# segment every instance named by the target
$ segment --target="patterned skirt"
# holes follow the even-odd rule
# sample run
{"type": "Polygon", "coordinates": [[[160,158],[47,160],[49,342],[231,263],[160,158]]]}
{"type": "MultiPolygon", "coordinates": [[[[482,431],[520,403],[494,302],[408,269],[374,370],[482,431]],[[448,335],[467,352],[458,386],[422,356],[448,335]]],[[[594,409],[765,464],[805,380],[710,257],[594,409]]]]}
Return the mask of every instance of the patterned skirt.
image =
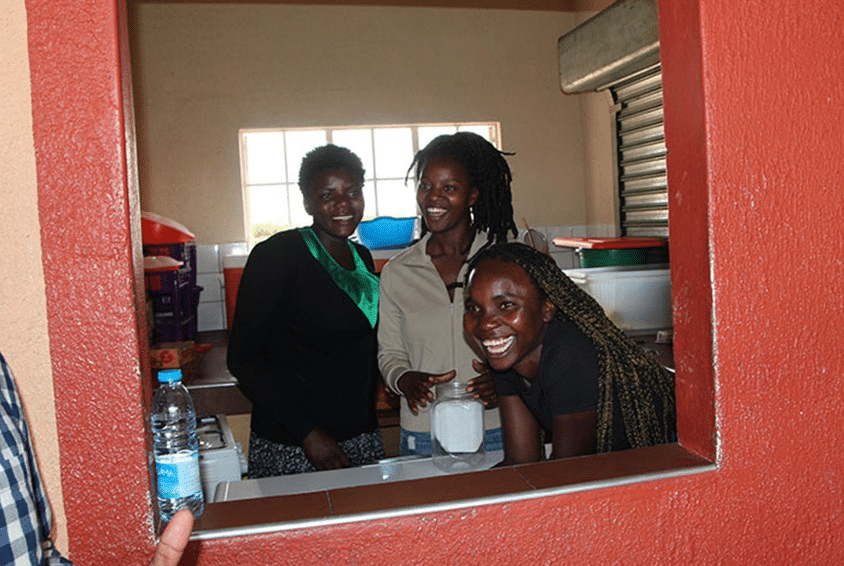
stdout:
{"type": "MultiPolygon", "coordinates": [[[[249,450],[248,477],[252,479],[290,474],[295,474],[316,471],[301,446],[283,444],[264,439],[251,432],[249,450]]],[[[360,466],[377,462],[384,457],[384,444],[379,430],[368,432],[344,441],[337,442],[349,460],[352,466],[360,466]]]]}

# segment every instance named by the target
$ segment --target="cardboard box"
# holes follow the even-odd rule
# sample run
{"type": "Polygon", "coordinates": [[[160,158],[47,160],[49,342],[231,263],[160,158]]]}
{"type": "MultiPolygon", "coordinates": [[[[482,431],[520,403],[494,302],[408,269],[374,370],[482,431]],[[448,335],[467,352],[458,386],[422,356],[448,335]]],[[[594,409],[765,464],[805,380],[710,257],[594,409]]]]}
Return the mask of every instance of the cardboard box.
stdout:
{"type": "Polygon", "coordinates": [[[151,367],[155,369],[171,369],[183,367],[196,360],[198,356],[195,347],[195,341],[185,341],[181,342],[164,342],[153,345],[150,350],[151,367]]]}

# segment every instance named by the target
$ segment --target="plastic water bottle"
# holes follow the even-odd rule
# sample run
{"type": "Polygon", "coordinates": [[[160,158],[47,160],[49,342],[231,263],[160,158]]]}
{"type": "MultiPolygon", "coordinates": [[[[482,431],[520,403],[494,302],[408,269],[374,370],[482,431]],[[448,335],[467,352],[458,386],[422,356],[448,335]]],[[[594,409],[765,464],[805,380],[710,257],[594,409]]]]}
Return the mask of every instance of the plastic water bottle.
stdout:
{"type": "Polygon", "coordinates": [[[158,377],[160,384],[152,401],[151,421],[153,436],[153,446],[157,480],[157,494],[159,513],[162,522],[168,522],[177,511],[183,508],[190,509],[197,518],[204,512],[204,503],[200,473],[195,408],[189,393],[182,383],[181,369],[160,370],[158,377]]]}

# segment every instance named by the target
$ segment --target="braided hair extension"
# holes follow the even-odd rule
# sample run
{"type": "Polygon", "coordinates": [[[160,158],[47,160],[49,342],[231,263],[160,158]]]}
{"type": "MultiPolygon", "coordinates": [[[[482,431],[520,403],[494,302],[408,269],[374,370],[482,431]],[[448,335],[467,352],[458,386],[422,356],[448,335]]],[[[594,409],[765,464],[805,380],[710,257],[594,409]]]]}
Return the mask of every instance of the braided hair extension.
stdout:
{"type": "Polygon", "coordinates": [[[549,298],[556,308],[556,317],[572,322],[597,348],[599,368],[599,395],[597,415],[596,452],[612,451],[614,403],[619,403],[628,442],[633,448],[671,442],[675,418],[674,378],[672,374],[658,363],[654,354],[641,348],[607,317],[599,303],[564,274],[550,256],[521,243],[506,243],[492,246],[480,251],[470,260],[466,280],[477,264],[485,260],[498,260],[517,264],[525,270],[537,287],[541,296],[549,298]]]}
{"type": "MultiPolygon", "coordinates": [[[[454,134],[438,136],[416,153],[408,170],[406,182],[415,168],[414,180],[418,183],[428,162],[436,158],[445,157],[453,159],[464,166],[470,179],[479,192],[478,200],[473,206],[470,223],[474,234],[488,230],[487,244],[506,241],[508,231],[512,231],[514,238],[518,233],[513,216],[511,185],[512,177],[509,166],[504,156],[514,154],[501,151],[480,135],[470,132],[458,132],[454,134]]],[[[422,234],[426,233],[428,229],[422,221],[422,234]]]]}
{"type": "Polygon", "coordinates": [[[305,197],[319,174],[332,169],[343,169],[352,174],[356,180],[364,184],[365,170],[359,157],[353,152],[347,148],[332,144],[328,144],[316,148],[308,152],[304,157],[301,163],[298,180],[299,189],[305,197]]]}

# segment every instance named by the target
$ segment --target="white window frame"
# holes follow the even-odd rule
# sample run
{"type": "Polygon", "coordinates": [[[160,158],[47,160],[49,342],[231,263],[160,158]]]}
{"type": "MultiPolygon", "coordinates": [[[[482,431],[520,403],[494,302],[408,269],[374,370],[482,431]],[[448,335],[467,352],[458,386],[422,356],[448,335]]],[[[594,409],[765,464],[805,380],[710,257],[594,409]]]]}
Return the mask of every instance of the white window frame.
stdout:
{"type": "Polygon", "coordinates": [[[401,216],[416,216],[415,191],[405,183],[408,168],[415,153],[437,135],[462,131],[472,131],[481,135],[497,147],[501,146],[500,124],[496,122],[438,122],[409,124],[335,126],[296,128],[281,128],[241,129],[238,136],[241,170],[241,180],[245,238],[249,250],[258,242],[279,231],[310,224],[310,218],[305,214],[298,182],[298,171],[304,153],[326,143],[335,143],[350,148],[361,157],[365,170],[364,192],[366,201],[364,220],[384,215],[401,216]],[[399,151],[383,142],[390,134],[399,135],[409,132],[410,140],[403,139],[399,151]],[[351,137],[359,137],[357,145],[345,142],[351,137]],[[268,150],[273,144],[277,147],[276,153],[268,150]],[[255,217],[260,213],[270,212],[260,219],[255,217]]]}

